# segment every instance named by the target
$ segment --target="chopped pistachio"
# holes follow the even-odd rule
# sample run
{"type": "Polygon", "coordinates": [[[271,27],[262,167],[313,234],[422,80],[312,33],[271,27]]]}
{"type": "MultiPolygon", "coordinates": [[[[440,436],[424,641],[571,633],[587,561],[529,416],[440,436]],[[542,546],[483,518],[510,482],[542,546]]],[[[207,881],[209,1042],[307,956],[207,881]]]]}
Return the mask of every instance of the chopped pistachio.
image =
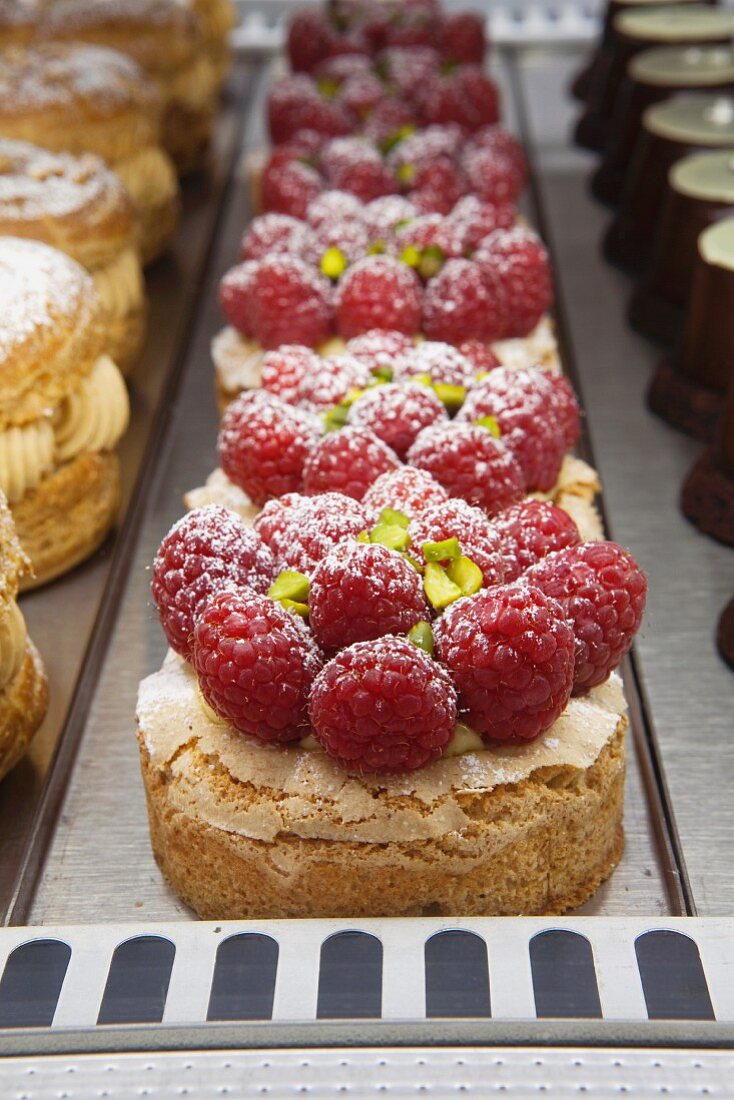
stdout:
{"type": "Polygon", "coordinates": [[[412,627],[407,636],[408,640],[432,657],[434,650],[434,638],[432,629],[430,623],[422,620],[412,627]]]}
{"type": "Polygon", "coordinates": [[[393,368],[386,364],[379,364],[372,370],[372,374],[381,382],[390,382],[393,380],[394,372],[393,368]]]}
{"type": "Polygon", "coordinates": [[[397,171],[397,175],[400,182],[409,186],[413,181],[416,174],[416,170],[415,165],[408,163],[400,165],[397,171]]]}
{"type": "Polygon", "coordinates": [[[487,429],[496,438],[500,438],[501,434],[501,430],[497,419],[490,414],[479,419],[474,423],[478,426],[487,429]]]}
{"type": "Polygon", "coordinates": [[[410,521],[409,517],[403,512],[389,508],[385,508],[380,512],[379,519],[380,524],[396,525],[403,528],[408,528],[410,521]]]}
{"type": "Polygon", "coordinates": [[[454,385],[446,383],[436,383],[433,387],[436,394],[439,399],[447,409],[455,411],[461,407],[466,397],[466,387],[458,385],[454,385]]]}
{"type": "Polygon", "coordinates": [[[349,410],[348,406],[342,403],[331,408],[325,411],[322,415],[324,423],[325,431],[328,432],[342,428],[347,422],[349,410]]]}
{"type": "Polygon", "coordinates": [[[279,601],[284,608],[304,618],[308,617],[309,613],[309,605],[306,603],[285,598],[279,601]]]}
{"type": "Polygon", "coordinates": [[[424,589],[427,599],[436,610],[441,610],[462,596],[462,591],[447,575],[440,565],[436,562],[428,562],[425,569],[424,578],[424,589]]]}
{"type": "Polygon", "coordinates": [[[408,266],[415,269],[419,266],[421,259],[421,253],[414,245],[407,245],[402,251],[399,256],[399,259],[408,266]]]}
{"type": "Polygon", "coordinates": [[[363,530],[356,535],[356,541],[363,543],[370,543],[371,541],[369,532],[367,530],[363,530]]]}
{"type": "Polygon", "coordinates": [[[426,542],[422,544],[422,552],[427,562],[439,562],[449,560],[458,559],[461,554],[461,548],[457,538],[453,537],[445,540],[433,542],[426,542]]]}
{"type": "Polygon", "coordinates": [[[443,265],[445,259],[445,255],[442,249],[436,245],[429,245],[421,252],[421,259],[417,269],[422,278],[427,279],[431,278],[436,275],[443,265]]]}
{"type": "Polygon", "coordinates": [[[384,545],[389,548],[400,552],[405,551],[410,543],[410,536],[405,528],[397,524],[392,524],[380,522],[370,531],[370,542],[384,545]]]}
{"type": "Polygon", "coordinates": [[[473,595],[481,589],[484,577],[478,565],[468,557],[463,555],[450,562],[447,568],[448,575],[453,582],[457,584],[464,596],[473,595]]]}
{"type": "Polygon", "coordinates": [[[348,260],[344,253],[338,248],[334,247],[329,247],[323,254],[321,260],[320,267],[321,273],[332,279],[338,279],[346,269],[348,265],[348,260]]]}
{"type": "Polygon", "coordinates": [[[385,253],[386,249],[385,243],[379,239],[369,244],[367,251],[368,255],[377,255],[385,253]]]}
{"type": "Polygon", "coordinates": [[[285,570],[278,575],[268,590],[268,596],[277,601],[285,599],[302,602],[308,599],[310,588],[310,581],[306,575],[294,570],[285,570]]]}

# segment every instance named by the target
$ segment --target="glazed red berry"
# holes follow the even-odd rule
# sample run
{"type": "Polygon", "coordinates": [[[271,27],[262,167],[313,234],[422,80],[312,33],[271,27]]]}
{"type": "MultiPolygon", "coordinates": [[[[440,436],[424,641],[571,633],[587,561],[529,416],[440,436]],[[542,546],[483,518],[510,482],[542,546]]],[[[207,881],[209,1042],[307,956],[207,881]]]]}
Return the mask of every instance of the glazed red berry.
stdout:
{"type": "Polygon", "coordinates": [[[313,370],[304,375],[299,387],[298,401],[303,407],[315,411],[326,410],[340,403],[351,389],[360,388],[366,385],[370,378],[370,371],[362,361],[353,356],[342,354],[319,359],[313,370]]]}
{"type": "Polygon", "coordinates": [[[251,304],[258,267],[257,262],[249,261],[235,266],[227,272],[220,282],[219,293],[220,306],[227,321],[246,337],[251,339],[254,335],[254,317],[251,304]]]}
{"type": "Polygon", "coordinates": [[[396,191],[397,187],[380,154],[369,142],[358,138],[347,137],[335,139],[327,144],[322,153],[322,164],[330,187],[352,193],[365,203],[379,197],[396,191]]]}
{"type": "Polygon", "coordinates": [[[439,758],[452,736],[456,721],[456,693],[449,677],[441,666],[406,639],[389,636],[373,641],[361,642],[347,648],[326,664],[314,683],[309,704],[309,714],[315,735],[328,754],[347,770],[359,773],[400,773],[423,767],[439,758]]]}
{"type": "Polygon", "coordinates": [[[527,180],[528,170],[525,154],[522,143],[511,133],[501,125],[488,125],[474,132],[464,148],[468,150],[483,149],[509,161],[513,168],[519,187],[518,194],[522,191],[527,180]]]}
{"type": "Polygon", "coordinates": [[[549,259],[546,250],[537,235],[525,227],[519,226],[512,229],[495,231],[484,240],[475,254],[475,259],[486,270],[493,271],[500,279],[503,287],[505,303],[505,337],[522,337],[531,332],[552,303],[553,293],[549,259]]]}
{"type": "Polygon", "coordinates": [[[411,383],[391,383],[370,388],[354,402],[349,411],[349,423],[370,429],[402,459],[422,430],[430,425],[447,419],[445,408],[433,391],[422,385],[411,383]]]}
{"type": "Polygon", "coordinates": [[[303,483],[303,469],[306,458],[318,441],[318,429],[309,417],[265,390],[244,392],[228,406],[221,423],[217,445],[220,464],[227,477],[244,491],[256,505],[263,505],[268,499],[301,490],[303,483]]]}
{"type": "Polygon", "coordinates": [[[506,581],[514,581],[523,573],[551,553],[580,544],[581,540],[576,524],[568,513],[551,502],[526,499],[494,517],[493,526],[500,539],[506,581]]]}
{"type": "Polygon", "coordinates": [[[523,471],[526,490],[549,492],[556,484],[566,450],[564,433],[554,413],[550,398],[551,388],[546,372],[537,368],[520,368],[514,369],[499,367],[470,390],[457,416],[459,422],[475,423],[483,417],[492,416],[499,426],[503,444],[513,453],[523,471]]]}
{"type": "Polygon", "coordinates": [[[294,255],[302,259],[314,263],[319,255],[319,242],[312,230],[302,221],[285,214],[269,213],[256,218],[251,223],[243,238],[241,246],[241,260],[258,260],[266,256],[284,253],[294,255]]]}
{"type": "Polygon", "coordinates": [[[515,160],[492,149],[473,146],[470,144],[462,154],[461,165],[466,177],[468,189],[482,201],[495,204],[516,204],[525,186],[525,174],[515,160]]]}
{"type": "Polygon", "coordinates": [[[444,502],[448,499],[448,494],[441,484],[426,471],[410,466],[404,466],[394,472],[381,475],[368,489],[363,499],[363,503],[371,521],[376,522],[381,511],[386,508],[401,512],[410,518],[417,515],[430,506],[444,502]]]}
{"type": "Polygon", "coordinates": [[[429,258],[439,267],[446,258],[458,258],[463,255],[462,242],[451,221],[440,213],[426,213],[412,219],[396,230],[392,247],[396,255],[400,257],[404,256],[408,248],[416,249],[420,252],[430,249],[429,258]]]}
{"type": "Polygon", "coordinates": [[[415,555],[419,555],[421,546],[427,542],[439,542],[453,538],[458,539],[462,555],[470,558],[482,571],[484,587],[500,583],[506,579],[499,535],[482,510],[471,506],[461,499],[454,499],[425,509],[411,524],[409,528],[415,555]]]}
{"type": "Polygon", "coordinates": [[[253,336],[266,348],[274,348],[284,344],[302,344],[313,348],[325,340],[330,333],[332,316],[332,291],[328,280],[304,261],[292,256],[279,255],[257,260],[257,271],[253,279],[251,303],[253,336]]]}
{"type": "Polygon", "coordinates": [[[447,261],[435,277],[428,282],[423,303],[423,329],[429,338],[457,345],[468,338],[490,342],[499,338],[505,329],[505,312],[503,288],[499,281],[487,276],[479,264],[467,259],[455,259],[447,261]]]}
{"type": "Polygon", "coordinates": [[[346,426],[338,431],[332,432],[322,438],[307,458],[304,469],[304,492],[309,495],[332,491],[339,492],[356,500],[361,500],[368,489],[380,475],[400,468],[400,463],[395,453],[370,430],[360,427],[346,426]]]}
{"type": "Polygon", "coordinates": [[[243,524],[239,517],[228,509],[213,505],[192,511],[178,521],[163,540],[153,563],[151,589],[165,636],[173,649],[186,658],[190,657],[191,636],[198,612],[209,597],[222,588],[246,586],[257,592],[266,592],[274,576],[275,566],[273,555],[257,534],[243,524]]]}
{"type": "Polygon", "coordinates": [[[302,71],[309,72],[321,61],[329,55],[332,45],[333,33],[325,13],[312,9],[299,9],[293,15],[290,21],[287,40],[287,48],[291,67],[295,72],[302,71]]]}
{"type": "Polygon", "coordinates": [[[386,96],[386,89],[377,76],[368,71],[359,71],[351,74],[344,79],[340,86],[338,94],[338,102],[352,117],[361,120],[366,118],[386,96]]]}
{"type": "Polygon", "coordinates": [[[277,349],[266,352],[262,359],[261,370],[261,383],[263,388],[290,404],[296,404],[299,399],[301,382],[309,375],[319,369],[321,360],[314,351],[301,345],[283,345],[277,349]]]}
{"type": "Polygon", "coordinates": [[[488,742],[530,742],[552,726],[565,708],[571,695],[574,663],[574,635],[560,604],[534,585],[516,583],[495,586],[450,605],[435,626],[436,656],[448,669],[459,695],[459,706],[462,719],[488,742]]]}
{"type": "Polygon", "coordinates": [[[449,61],[466,63],[483,64],[486,45],[483,20],[479,15],[472,12],[460,11],[447,14],[442,19],[439,44],[442,56],[449,61]]]}
{"type": "Polygon", "coordinates": [[[374,639],[387,634],[404,634],[419,622],[430,620],[431,613],[423,591],[422,576],[402,555],[382,545],[356,542],[343,543],[322,560],[313,571],[309,599],[309,623],[317,641],[327,652],[343,648],[356,642],[374,639]]]}
{"type": "Polygon", "coordinates": [[[327,492],[313,497],[291,494],[268,503],[256,518],[254,524],[256,531],[273,552],[278,568],[296,570],[310,575],[315,567],[333,547],[356,536],[368,526],[367,512],[361,503],[338,492],[327,492]]]}
{"type": "Polygon", "coordinates": [[[647,582],[645,575],[631,555],[616,543],[600,541],[573,546],[547,556],[524,575],[523,581],[537,586],[560,602],[572,626],[576,642],[573,693],[579,695],[604,682],[631,647],[635,635],[640,626],[646,602],[647,582]]]}
{"type": "Polygon", "coordinates": [[[407,462],[428,472],[441,483],[452,497],[459,497],[493,515],[515,503],[524,495],[524,478],[521,468],[511,452],[485,428],[463,424],[450,423],[436,425],[424,430],[408,452],[407,462]]]}
{"type": "Polygon", "coordinates": [[[412,270],[404,264],[388,256],[369,256],[348,268],[339,283],[336,295],[336,322],[339,333],[347,339],[376,328],[385,328],[411,335],[420,330],[422,292],[420,281],[412,270]]]}
{"type": "Polygon", "coordinates": [[[361,222],[364,207],[356,197],[348,192],[333,189],[324,191],[309,204],[306,217],[309,225],[315,230],[338,223],[353,222],[361,222]]]}
{"type": "Polygon", "coordinates": [[[322,179],[314,167],[295,156],[292,150],[282,147],[272,155],[263,172],[261,183],[261,202],[263,211],[287,214],[297,218],[305,218],[307,209],[310,203],[323,189],[322,179]]]}
{"type": "Polygon", "coordinates": [[[554,414],[560,425],[564,436],[566,450],[571,450],[579,439],[581,427],[580,421],[581,417],[580,407],[572,386],[567,377],[559,372],[546,372],[547,381],[550,387],[550,401],[554,414]]]}
{"type": "Polygon", "coordinates": [[[464,387],[468,387],[474,382],[475,369],[470,361],[455,347],[439,341],[424,341],[411,347],[409,351],[396,359],[394,377],[399,380],[407,379],[420,375],[428,375],[434,385],[439,384],[464,387]]]}
{"type": "Polygon", "coordinates": [[[307,709],[310,690],[322,663],[318,648],[303,621],[266,596],[242,589],[218,593],[206,605],[196,623],[193,640],[192,659],[203,697],[216,713],[233,724],[235,728],[264,742],[282,743],[303,737],[309,733],[307,709]]]}
{"type": "Polygon", "coordinates": [[[500,228],[510,228],[516,223],[517,213],[514,205],[507,203],[496,203],[483,201],[475,195],[467,195],[456,204],[448,219],[459,250],[457,255],[470,255],[489,234],[500,228]]]}
{"type": "Polygon", "coordinates": [[[500,366],[500,361],[488,345],[481,341],[470,340],[462,342],[459,346],[459,351],[472,364],[475,374],[487,373],[500,366]]]}
{"type": "Polygon", "coordinates": [[[432,164],[419,167],[410,181],[409,198],[419,210],[426,213],[449,214],[466,190],[466,184],[458,167],[448,156],[435,160],[432,164]]]}
{"type": "Polygon", "coordinates": [[[353,127],[354,117],[342,103],[323,97],[315,81],[305,74],[294,74],[282,78],[274,84],[268,96],[267,105],[268,126],[272,142],[276,145],[289,141],[298,131],[309,130],[331,137],[348,134],[353,127]]]}
{"type": "Polygon", "coordinates": [[[467,64],[458,67],[453,80],[459,89],[459,94],[464,104],[463,121],[460,117],[457,121],[473,131],[485,126],[496,124],[500,116],[500,96],[497,86],[479,65],[467,64]]]}
{"type": "Polygon", "coordinates": [[[393,142],[405,127],[415,127],[417,123],[417,117],[413,108],[407,103],[391,98],[384,98],[369,115],[363,126],[362,132],[365,138],[370,140],[380,147],[393,142]]]}
{"type": "Polygon", "coordinates": [[[385,242],[391,238],[399,225],[417,217],[419,212],[412,202],[403,195],[389,195],[376,199],[364,206],[364,222],[372,242],[385,242]]]}
{"type": "Polygon", "coordinates": [[[346,346],[346,351],[358,358],[368,365],[371,371],[381,367],[392,367],[396,358],[406,352],[414,346],[411,338],[403,333],[392,330],[372,329],[349,340],[346,346]]]}

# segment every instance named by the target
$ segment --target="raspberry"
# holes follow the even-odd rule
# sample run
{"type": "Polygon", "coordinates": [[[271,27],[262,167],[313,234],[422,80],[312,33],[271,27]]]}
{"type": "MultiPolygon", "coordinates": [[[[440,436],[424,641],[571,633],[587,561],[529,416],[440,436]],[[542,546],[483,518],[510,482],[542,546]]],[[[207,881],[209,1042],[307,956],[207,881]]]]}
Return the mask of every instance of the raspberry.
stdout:
{"type": "Polygon", "coordinates": [[[302,9],[295,12],[290,22],[287,40],[287,48],[291,67],[295,72],[302,71],[309,72],[323,59],[329,55],[333,36],[325,13],[314,10],[302,9]]]}
{"type": "Polygon", "coordinates": [[[398,261],[386,256],[369,256],[348,269],[340,281],[336,296],[336,319],[339,332],[346,339],[376,328],[391,329],[411,335],[420,329],[422,292],[420,282],[413,271],[398,261]]]}
{"type": "Polygon", "coordinates": [[[459,499],[455,499],[425,509],[409,526],[412,543],[417,553],[424,542],[439,542],[452,538],[459,539],[462,554],[468,557],[481,569],[484,579],[484,587],[500,583],[506,579],[501,550],[500,538],[484,512],[459,499]]]}
{"type": "Polygon", "coordinates": [[[483,64],[486,45],[484,27],[484,21],[476,13],[460,11],[445,15],[442,20],[440,32],[440,48],[442,56],[449,61],[464,63],[483,64]]]}
{"type": "Polygon", "coordinates": [[[293,151],[281,146],[270,159],[263,172],[261,184],[261,202],[263,211],[287,214],[299,218],[305,218],[306,211],[310,203],[323,189],[322,181],[318,173],[313,167],[294,156],[293,151]]]}
{"type": "Polygon", "coordinates": [[[183,657],[190,658],[191,637],[198,612],[212,594],[225,587],[247,587],[257,592],[266,592],[275,573],[275,563],[271,551],[252,530],[245,526],[236,514],[224,508],[212,505],[191,512],[178,521],[163,540],[153,563],[151,589],[165,636],[170,646],[183,657]]]}
{"type": "Polygon", "coordinates": [[[284,344],[300,344],[313,347],[324,341],[330,333],[332,314],[332,289],[327,279],[297,257],[278,255],[257,261],[257,270],[253,278],[250,303],[253,336],[266,348],[274,348],[284,344]]]}
{"type": "Polygon", "coordinates": [[[310,625],[318,644],[328,651],[340,649],[357,642],[375,639],[384,635],[406,633],[419,622],[431,619],[430,610],[423,592],[422,576],[404,557],[383,545],[354,542],[339,546],[317,565],[313,573],[309,598],[310,625]]]}
{"type": "Polygon", "coordinates": [[[390,330],[372,329],[349,340],[346,346],[347,353],[352,354],[368,365],[371,371],[381,367],[392,367],[396,358],[414,346],[412,339],[403,333],[390,330]]]}
{"type": "Polygon", "coordinates": [[[235,592],[225,591],[214,596],[201,613],[194,631],[192,659],[202,694],[212,708],[242,732],[268,743],[282,743],[303,737],[309,732],[307,709],[310,688],[323,662],[307,627],[298,617],[267,597],[245,589],[235,592]]]}
{"type": "Polygon", "coordinates": [[[523,582],[537,586],[548,595],[558,600],[572,626],[576,641],[573,693],[579,695],[604,682],[631,647],[635,635],[640,626],[646,602],[647,580],[633,557],[616,543],[599,541],[569,547],[547,556],[524,575],[523,582]]]}
{"type": "Polygon", "coordinates": [[[250,338],[254,337],[254,320],[251,303],[258,267],[257,261],[249,261],[235,266],[228,271],[221,280],[219,288],[219,300],[222,311],[227,321],[246,337],[250,338]]]}
{"type": "Polygon", "coordinates": [[[556,417],[551,402],[552,389],[545,371],[535,368],[520,368],[514,369],[499,367],[472,388],[457,416],[458,421],[473,423],[486,416],[493,416],[499,425],[502,442],[512,451],[523,471],[526,491],[550,491],[557,481],[566,448],[563,430],[556,417]]]}
{"type": "Polygon", "coordinates": [[[456,721],[456,694],[449,676],[437,663],[406,639],[389,636],[377,640],[357,643],[343,651],[326,664],[314,683],[308,710],[315,735],[328,754],[349,771],[386,773],[411,771],[437,760],[452,737],[456,721]]]}
{"type": "Polygon", "coordinates": [[[517,215],[513,204],[485,202],[473,195],[467,195],[459,200],[451,212],[448,220],[452,228],[454,238],[458,243],[458,255],[465,255],[473,253],[482,240],[496,229],[503,228],[510,228],[516,223],[517,215]]]}
{"type": "Polygon", "coordinates": [[[381,475],[364,494],[363,503],[370,519],[376,521],[383,508],[390,508],[411,517],[418,515],[428,507],[444,502],[449,498],[446,490],[427,472],[407,465],[394,472],[381,475]]]}
{"type": "Polygon", "coordinates": [[[439,660],[447,666],[459,694],[460,713],[467,723],[488,742],[522,742],[532,741],[553,725],[568,703],[573,685],[574,637],[560,604],[535,586],[520,584],[503,584],[482,591],[473,597],[458,600],[445,611],[435,627],[436,651],[439,660]]]}
{"type": "Polygon", "coordinates": [[[572,518],[563,510],[550,502],[527,500],[519,503],[494,517],[493,525],[500,538],[506,581],[514,581],[524,572],[549,554],[580,543],[580,535],[572,518]]]}
{"type": "Polygon", "coordinates": [[[467,179],[468,189],[483,201],[498,204],[516,204],[525,186],[525,177],[514,160],[490,148],[477,147],[469,144],[461,155],[461,165],[467,179]]]}
{"type": "Polygon", "coordinates": [[[288,404],[298,403],[301,382],[310,374],[320,368],[321,360],[311,349],[300,345],[284,345],[277,349],[269,351],[263,356],[261,368],[261,383],[263,388],[279,397],[288,404]]]}
{"type": "Polygon", "coordinates": [[[434,49],[422,47],[393,47],[383,51],[377,60],[377,66],[402,97],[411,97],[415,95],[415,90],[434,78],[440,67],[439,55],[434,49]]]}
{"type": "Polygon", "coordinates": [[[433,384],[443,384],[452,386],[469,387],[474,381],[475,369],[470,361],[456,348],[448,344],[437,341],[425,341],[417,345],[411,347],[409,351],[398,358],[395,363],[395,378],[401,380],[420,375],[428,374],[433,384]]]}
{"type": "Polygon", "coordinates": [[[330,187],[352,193],[365,203],[398,190],[379,153],[370,143],[362,139],[351,137],[335,139],[327,144],[322,154],[322,163],[330,187]]]}
{"type": "Polygon", "coordinates": [[[396,227],[401,223],[409,221],[417,216],[418,212],[416,208],[410,200],[400,195],[388,195],[372,201],[364,207],[364,220],[371,241],[386,241],[391,238],[396,231],[396,227]]]}
{"type": "Polygon", "coordinates": [[[464,112],[464,125],[474,131],[485,126],[496,124],[500,116],[500,98],[497,86],[486,74],[479,65],[467,64],[458,67],[454,79],[459,88],[459,93],[465,105],[464,112]]]}
{"type": "Polygon", "coordinates": [[[366,365],[353,356],[341,354],[322,358],[318,361],[314,368],[303,377],[299,389],[299,402],[304,408],[314,411],[323,411],[340,403],[352,388],[360,388],[366,385],[370,378],[370,373],[366,365]]]}
{"type": "Polygon", "coordinates": [[[285,214],[269,213],[256,218],[252,221],[242,240],[240,256],[241,260],[258,260],[269,255],[287,253],[313,263],[320,256],[318,238],[304,222],[285,214]]]}
{"type": "Polygon", "coordinates": [[[307,459],[304,469],[304,489],[306,494],[311,495],[329,491],[336,491],[360,501],[369,487],[380,475],[399,468],[401,464],[393,451],[372,432],[365,428],[347,426],[340,430],[326,435],[316,446],[307,459]]]}
{"type": "Polygon", "coordinates": [[[350,408],[349,423],[369,428],[402,459],[421,431],[430,425],[447,419],[444,407],[433,391],[417,383],[379,385],[366,391],[350,408]]]}
{"type": "Polygon", "coordinates": [[[386,89],[375,75],[370,72],[357,72],[346,77],[340,87],[338,94],[338,103],[344,108],[359,119],[365,119],[387,95],[386,89]]]}
{"type": "Polygon", "coordinates": [[[465,183],[459,170],[450,158],[442,157],[435,160],[432,164],[419,167],[411,181],[410,200],[422,211],[448,215],[466,190],[465,183]]]}
{"type": "Polygon", "coordinates": [[[366,73],[371,71],[371,61],[367,56],[356,54],[341,54],[326,58],[318,64],[314,71],[314,76],[318,79],[327,79],[335,83],[340,84],[350,76],[360,73],[366,73]]]}
{"type": "Polygon", "coordinates": [[[553,295],[549,258],[541,240],[530,230],[520,225],[512,229],[495,231],[484,240],[475,254],[475,259],[486,270],[493,270],[502,282],[505,302],[505,337],[523,337],[534,329],[551,304],[553,295]]]}
{"type": "Polygon", "coordinates": [[[369,245],[369,236],[366,227],[357,219],[339,220],[332,221],[324,220],[317,230],[319,263],[327,249],[336,248],[341,252],[349,263],[353,263],[362,257],[367,253],[369,245]]]}
{"type": "Polygon", "coordinates": [[[310,575],[315,567],[332,548],[360,533],[367,525],[367,511],[360,503],[338,492],[327,492],[314,497],[291,494],[283,498],[269,502],[255,519],[254,526],[261,538],[272,550],[279,568],[293,569],[310,575]]]}
{"type": "Polygon", "coordinates": [[[528,170],[527,163],[523,147],[520,141],[501,125],[490,125],[477,130],[471,137],[467,145],[467,150],[483,149],[507,160],[511,163],[517,183],[519,195],[524,188],[527,180],[528,170]]]}
{"type": "Polygon", "coordinates": [[[461,424],[451,423],[431,426],[420,434],[408,453],[407,462],[432,474],[444,487],[452,497],[459,497],[493,515],[515,503],[522,497],[524,485],[523,473],[513,454],[484,428],[461,424]]]}
{"type": "Polygon", "coordinates": [[[457,258],[462,256],[461,240],[449,220],[439,213],[430,213],[421,215],[409,221],[407,225],[400,227],[395,234],[395,247],[398,255],[402,254],[406,248],[411,247],[421,251],[428,249],[440,250],[437,258],[439,263],[445,258],[457,258]]]}
{"type": "Polygon", "coordinates": [[[557,372],[546,372],[547,381],[551,389],[550,404],[563,432],[566,450],[571,450],[575,445],[580,435],[580,418],[581,414],[579,404],[573,389],[567,377],[557,372]]]}
{"type": "Polygon", "coordinates": [[[300,490],[303,483],[303,468],[305,460],[319,438],[316,427],[306,415],[265,390],[243,392],[226,410],[220,428],[217,445],[220,464],[227,477],[246,492],[255,505],[263,505],[269,498],[300,490]]]}
{"type": "Polygon", "coordinates": [[[281,78],[276,82],[268,96],[267,105],[268,126],[273,144],[277,145],[287,142],[299,131],[306,129],[331,137],[349,134],[353,125],[353,117],[341,103],[323,98],[316,83],[303,73],[281,78]]]}
{"type": "Polygon", "coordinates": [[[361,222],[364,207],[355,196],[345,191],[333,190],[327,190],[318,195],[309,205],[306,216],[309,225],[315,230],[331,226],[336,223],[355,222],[361,222]]]}
{"type": "Polygon", "coordinates": [[[505,327],[505,313],[503,289],[496,280],[488,279],[480,265],[465,259],[454,259],[448,261],[427,285],[423,306],[423,328],[429,338],[457,345],[465,339],[476,339],[488,342],[498,339],[505,327]]]}
{"type": "Polygon", "coordinates": [[[487,373],[497,368],[501,363],[489,346],[484,342],[475,340],[463,341],[459,346],[459,350],[471,363],[475,373],[487,373]]]}
{"type": "Polygon", "coordinates": [[[405,127],[410,127],[414,128],[417,123],[415,112],[408,104],[391,98],[385,98],[376,106],[367,119],[362,130],[363,136],[382,148],[390,146],[405,127]]]}

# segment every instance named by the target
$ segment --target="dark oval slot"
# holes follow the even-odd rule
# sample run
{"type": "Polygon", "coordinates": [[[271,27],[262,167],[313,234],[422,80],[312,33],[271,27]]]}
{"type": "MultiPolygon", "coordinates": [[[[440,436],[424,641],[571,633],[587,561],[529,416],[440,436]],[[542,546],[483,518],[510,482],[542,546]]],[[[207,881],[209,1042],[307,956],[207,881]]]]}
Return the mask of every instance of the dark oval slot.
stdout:
{"type": "Polygon", "coordinates": [[[567,930],[549,930],[537,934],[531,939],[529,948],[536,1012],[537,1017],[564,1018],[601,1018],[602,1014],[591,944],[583,935],[567,930]]]}
{"type": "Polygon", "coordinates": [[[253,1020],[270,1019],[272,1014],[279,950],[278,943],[269,936],[257,933],[242,933],[230,937],[222,942],[218,947],[207,1015],[207,1020],[253,1020]]]}
{"type": "Polygon", "coordinates": [[[434,934],[425,944],[426,1017],[491,1017],[490,989],[486,941],[474,933],[463,930],[450,930],[434,934]]]}
{"type": "Polygon", "coordinates": [[[715,1020],[715,1017],[697,945],[690,937],[673,930],[657,930],[642,934],[635,940],[635,950],[649,1019],[661,1019],[715,1020]]]}
{"type": "Polygon", "coordinates": [[[323,1019],[380,1018],[382,1009],[382,966],[383,954],[381,942],[374,936],[363,932],[346,931],[337,933],[326,940],[321,946],[317,1010],[317,1017],[323,1019]]]}
{"type": "Polygon", "coordinates": [[[56,940],[37,940],[19,946],[8,956],[0,983],[0,1028],[51,1027],[71,955],[71,948],[64,942],[56,940]]]}
{"type": "Polygon", "coordinates": [[[176,947],[169,940],[155,936],[142,936],[133,938],[121,944],[115,949],[110,966],[97,1022],[99,1024],[159,1023],[163,1016],[176,947]]]}

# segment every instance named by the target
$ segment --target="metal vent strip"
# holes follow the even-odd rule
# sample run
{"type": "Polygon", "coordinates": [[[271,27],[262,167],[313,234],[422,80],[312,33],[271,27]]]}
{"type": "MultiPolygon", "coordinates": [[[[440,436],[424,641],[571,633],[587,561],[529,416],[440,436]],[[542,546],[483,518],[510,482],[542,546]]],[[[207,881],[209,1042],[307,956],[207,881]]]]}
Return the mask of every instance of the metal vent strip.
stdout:
{"type": "Polygon", "coordinates": [[[710,918],[612,919],[590,917],[570,919],[522,918],[336,920],[19,927],[0,930],[0,1038],[20,1029],[102,1029],[108,1025],[189,1025],[258,1022],[318,1024],[358,1020],[367,1044],[371,1026],[381,1021],[605,1021],[734,1023],[734,928],[729,921],[710,918]]]}

